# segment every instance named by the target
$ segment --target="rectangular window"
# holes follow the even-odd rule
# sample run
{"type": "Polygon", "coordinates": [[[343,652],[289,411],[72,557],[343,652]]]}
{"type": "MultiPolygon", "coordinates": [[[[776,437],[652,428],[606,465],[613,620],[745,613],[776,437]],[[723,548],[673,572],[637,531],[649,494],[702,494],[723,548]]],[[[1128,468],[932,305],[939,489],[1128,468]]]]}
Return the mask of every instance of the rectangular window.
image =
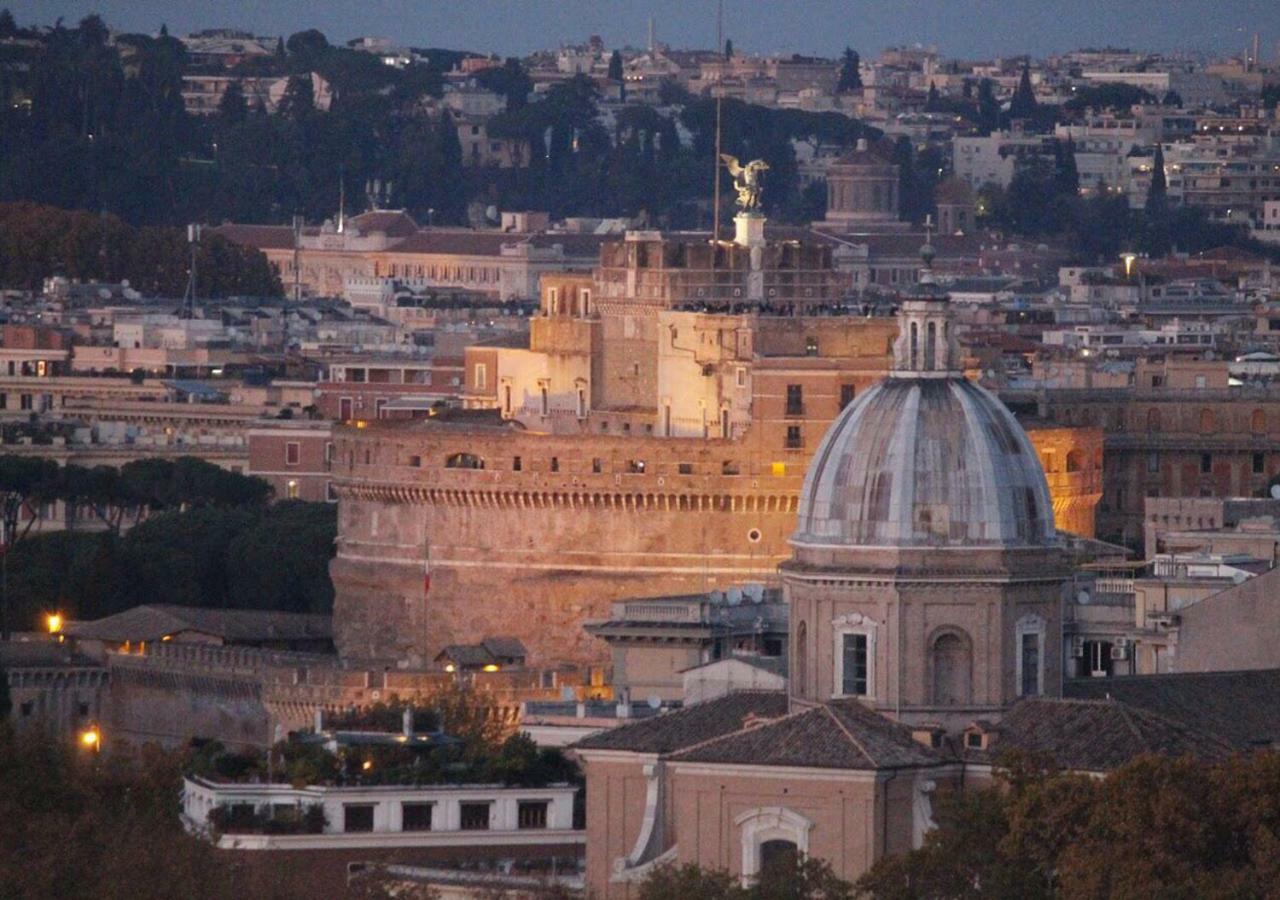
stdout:
{"type": "Polygon", "coordinates": [[[1265,474],[1265,458],[1263,453],[1252,453],[1252,470],[1253,474],[1265,474]]]}
{"type": "Polygon", "coordinates": [[[545,417],[545,416],[549,415],[549,395],[547,386],[543,385],[540,389],[540,414],[545,417]]]}
{"type": "Polygon", "coordinates": [[[299,499],[300,493],[299,482],[295,479],[291,479],[287,481],[286,488],[286,495],[288,499],[299,499]]]}
{"type": "Polygon", "coordinates": [[[548,801],[518,801],[518,829],[543,829],[547,828],[548,801]]]}
{"type": "Polygon", "coordinates": [[[551,457],[550,462],[550,471],[554,473],[555,472],[559,472],[560,468],[558,457],[551,457]]]}
{"type": "Polygon", "coordinates": [[[800,426],[788,426],[787,429],[785,445],[786,449],[799,449],[803,447],[802,435],[800,426]]]}
{"type": "Polygon", "coordinates": [[[287,442],[285,450],[285,461],[286,465],[295,466],[299,464],[300,454],[300,447],[298,442],[287,442]]]}
{"type": "Polygon", "coordinates": [[[845,695],[868,696],[868,639],[866,634],[843,634],[842,639],[842,676],[841,693],[845,695]]]}
{"type": "Polygon", "coordinates": [[[694,468],[692,463],[678,463],[678,474],[685,475],[689,475],[693,474],[694,468]]]}
{"type": "Polygon", "coordinates": [[[1147,460],[1146,467],[1148,473],[1159,473],[1160,469],[1160,462],[1159,453],[1155,451],[1150,451],[1147,455],[1147,460]]]}
{"type": "Polygon", "coordinates": [[[462,802],[460,806],[460,830],[488,830],[490,826],[490,802],[462,802]]]}
{"type": "Polygon", "coordinates": [[[1039,694],[1040,640],[1038,634],[1029,633],[1021,635],[1021,696],[1034,696],[1039,694]]]}
{"type": "Polygon", "coordinates": [[[592,473],[598,474],[602,472],[602,458],[592,458],[592,473]]]}
{"type": "Polygon", "coordinates": [[[1212,453],[1202,453],[1200,456],[1200,472],[1203,474],[1208,474],[1212,472],[1212,453]]]}
{"type": "Polygon", "coordinates": [[[27,411],[31,410],[33,406],[32,399],[32,395],[24,393],[20,395],[20,409],[27,411]]]}
{"type": "Polygon", "coordinates": [[[853,400],[855,396],[855,385],[851,384],[842,384],[840,387],[840,401],[839,406],[841,410],[849,405],[853,400]]]}
{"type": "Polygon", "coordinates": [[[804,411],[803,400],[803,390],[801,385],[795,384],[788,384],[786,390],[786,415],[791,416],[795,416],[802,415],[804,411]]]}
{"type": "Polygon", "coordinates": [[[432,819],[433,803],[411,803],[402,803],[402,831],[430,831],[432,827],[432,819]]]}
{"type": "Polygon", "coordinates": [[[818,354],[818,343],[816,337],[806,337],[805,355],[809,357],[816,357],[818,354]]]}
{"type": "Polygon", "coordinates": [[[484,390],[487,385],[487,368],[486,364],[478,363],[474,366],[474,374],[475,388],[478,390],[484,390]]]}
{"type": "Polygon", "coordinates": [[[409,455],[408,466],[416,468],[420,468],[422,464],[421,455],[409,455]]]}
{"type": "Polygon", "coordinates": [[[343,811],[343,831],[349,833],[368,833],[374,831],[374,804],[344,804],[343,811]]]}

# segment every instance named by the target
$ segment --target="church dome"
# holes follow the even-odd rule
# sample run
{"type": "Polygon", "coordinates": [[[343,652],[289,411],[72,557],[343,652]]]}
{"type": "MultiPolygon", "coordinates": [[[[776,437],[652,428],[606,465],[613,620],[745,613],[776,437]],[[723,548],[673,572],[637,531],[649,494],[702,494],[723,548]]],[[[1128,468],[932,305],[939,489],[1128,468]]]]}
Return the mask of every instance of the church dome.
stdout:
{"type": "Polygon", "coordinates": [[[942,377],[889,377],[851,404],[830,427],[811,463],[803,487],[793,545],[871,547],[968,547],[1021,548],[1054,546],[1055,530],[1050,496],[1041,465],[1026,433],[996,397],[956,373],[942,377]]]}

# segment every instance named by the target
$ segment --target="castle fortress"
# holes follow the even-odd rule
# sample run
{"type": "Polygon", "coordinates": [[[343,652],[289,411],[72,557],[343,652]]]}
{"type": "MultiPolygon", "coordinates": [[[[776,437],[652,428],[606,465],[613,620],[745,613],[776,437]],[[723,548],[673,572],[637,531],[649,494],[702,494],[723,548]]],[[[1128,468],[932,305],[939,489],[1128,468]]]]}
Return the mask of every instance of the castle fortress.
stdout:
{"type": "MultiPolygon", "coordinates": [[[[537,665],[602,662],[607,649],[582,632],[583,622],[606,617],[617,599],[709,590],[749,581],[778,582],[778,565],[791,555],[803,477],[815,448],[837,414],[886,375],[898,328],[889,298],[879,304],[849,299],[854,286],[840,247],[805,229],[766,229],[759,214],[738,215],[736,240],[713,245],[702,235],[635,232],[601,246],[600,265],[590,274],[545,274],[528,347],[474,346],[466,350],[466,409],[422,420],[350,422],[335,431],[334,476],[340,502],[338,551],[331,570],[336,590],[335,639],[342,656],[414,667],[429,665],[443,647],[497,633],[521,638],[537,665]]],[[[1101,434],[1094,428],[1031,429],[1037,454],[1075,459],[1075,465],[1049,478],[1058,527],[1090,538],[1101,485],[1101,434]]]]}

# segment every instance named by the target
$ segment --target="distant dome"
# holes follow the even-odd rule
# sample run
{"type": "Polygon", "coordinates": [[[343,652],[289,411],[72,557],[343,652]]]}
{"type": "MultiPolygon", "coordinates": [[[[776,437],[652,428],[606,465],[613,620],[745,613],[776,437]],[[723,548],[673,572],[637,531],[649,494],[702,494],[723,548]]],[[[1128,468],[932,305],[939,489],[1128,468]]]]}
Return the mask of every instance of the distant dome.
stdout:
{"type": "Polygon", "coordinates": [[[1010,412],[990,393],[960,376],[944,377],[889,377],[853,402],[831,426],[811,462],[802,491],[797,529],[792,542],[797,545],[866,547],[1044,547],[1056,544],[1052,507],[1045,476],[1030,441],[1010,412]]]}

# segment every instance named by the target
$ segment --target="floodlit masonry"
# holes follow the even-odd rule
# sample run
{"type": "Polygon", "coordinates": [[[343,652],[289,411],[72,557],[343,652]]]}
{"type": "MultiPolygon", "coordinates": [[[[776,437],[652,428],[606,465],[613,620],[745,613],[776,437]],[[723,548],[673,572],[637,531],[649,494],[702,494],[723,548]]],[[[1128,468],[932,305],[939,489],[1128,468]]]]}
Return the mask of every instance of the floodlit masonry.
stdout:
{"type": "MultiPolygon", "coordinates": [[[[338,550],[333,565],[336,643],[343,657],[426,666],[446,644],[470,642],[486,634],[511,634],[525,643],[533,664],[602,662],[606,649],[581,631],[584,621],[605,618],[615,599],[706,591],[748,581],[777,584],[777,565],[789,556],[803,474],[822,434],[842,410],[884,376],[897,327],[886,307],[847,300],[853,281],[829,246],[806,244],[796,228],[768,238],[759,219],[739,225],[739,241],[719,247],[717,263],[704,237],[637,232],[604,247],[594,276],[546,276],[529,348],[475,346],[466,351],[467,412],[412,421],[357,421],[335,428],[333,478],[340,501],[338,550]]],[[[1064,464],[1052,480],[1054,507],[1063,528],[1091,537],[1093,507],[1100,493],[1100,432],[1056,427],[1043,441],[1064,464]]]]}

